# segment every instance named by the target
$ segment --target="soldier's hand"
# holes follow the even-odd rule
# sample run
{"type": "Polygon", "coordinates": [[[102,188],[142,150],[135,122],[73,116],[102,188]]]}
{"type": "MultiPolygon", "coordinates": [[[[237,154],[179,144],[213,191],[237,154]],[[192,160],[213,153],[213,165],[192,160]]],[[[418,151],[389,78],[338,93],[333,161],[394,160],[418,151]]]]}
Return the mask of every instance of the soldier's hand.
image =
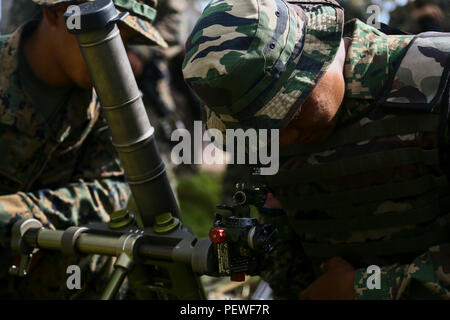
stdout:
{"type": "Polygon", "coordinates": [[[300,299],[309,300],[351,300],[355,299],[354,282],[354,278],[355,270],[351,264],[339,257],[334,257],[323,264],[321,267],[324,273],[306,289],[300,293],[300,299]]]}

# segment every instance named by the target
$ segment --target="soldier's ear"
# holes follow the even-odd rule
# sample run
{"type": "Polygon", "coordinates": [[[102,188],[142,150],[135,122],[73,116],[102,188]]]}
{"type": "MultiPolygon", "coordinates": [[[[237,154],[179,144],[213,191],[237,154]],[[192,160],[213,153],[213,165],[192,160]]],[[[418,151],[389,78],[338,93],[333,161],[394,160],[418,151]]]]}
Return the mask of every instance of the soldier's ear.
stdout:
{"type": "Polygon", "coordinates": [[[340,46],[332,63],[330,66],[330,69],[333,69],[338,72],[343,72],[343,68],[345,63],[346,57],[347,48],[346,41],[348,41],[343,38],[342,37],[340,44],[340,46]]]}
{"type": "Polygon", "coordinates": [[[43,9],[43,16],[44,20],[46,20],[49,25],[49,26],[56,27],[62,22],[64,21],[63,15],[66,10],[68,6],[69,5],[62,4],[64,5],[46,6],[43,9]]]}
{"type": "Polygon", "coordinates": [[[58,11],[56,7],[48,6],[47,6],[43,8],[43,18],[47,23],[50,26],[56,27],[58,24],[58,11]]]}

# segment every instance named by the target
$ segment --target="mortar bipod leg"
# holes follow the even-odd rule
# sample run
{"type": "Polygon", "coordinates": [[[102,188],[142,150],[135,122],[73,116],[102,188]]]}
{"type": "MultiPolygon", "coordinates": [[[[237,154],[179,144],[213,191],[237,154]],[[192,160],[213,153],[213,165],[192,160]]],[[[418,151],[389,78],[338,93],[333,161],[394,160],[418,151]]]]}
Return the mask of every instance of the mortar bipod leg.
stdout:
{"type": "Polygon", "coordinates": [[[101,300],[111,300],[115,298],[128,272],[132,269],[133,265],[132,261],[129,256],[125,253],[121,253],[117,259],[114,265],[114,271],[101,297],[101,300]]]}

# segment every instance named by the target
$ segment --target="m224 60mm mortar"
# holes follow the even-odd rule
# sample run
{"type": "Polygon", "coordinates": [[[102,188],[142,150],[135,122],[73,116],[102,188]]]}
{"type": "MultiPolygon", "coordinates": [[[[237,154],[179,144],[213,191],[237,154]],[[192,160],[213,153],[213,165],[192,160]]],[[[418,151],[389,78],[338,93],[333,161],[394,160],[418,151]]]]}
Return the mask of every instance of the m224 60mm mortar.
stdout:
{"type": "MultiPolygon", "coordinates": [[[[204,274],[215,276],[230,276],[234,280],[242,280],[245,274],[256,274],[264,256],[273,249],[277,230],[270,226],[257,224],[256,219],[248,218],[250,199],[263,199],[265,194],[264,186],[238,185],[236,206],[225,208],[229,213],[216,216],[209,238],[197,239],[181,221],[177,204],[169,183],[154,137],[154,129],[150,123],[123,44],[117,24],[126,14],[118,14],[111,0],[99,0],[80,4],[80,29],[68,31],[75,34],[111,132],[113,144],[118,153],[135,203],[134,208],[112,213],[110,222],[69,228],[65,231],[45,229],[39,221],[34,219],[21,219],[13,225],[11,247],[21,255],[20,265],[10,267],[10,273],[22,277],[27,275],[33,254],[40,250],[56,250],[68,255],[96,254],[117,257],[114,271],[102,295],[101,299],[114,299],[126,276],[137,298],[150,299],[157,297],[162,293],[165,297],[179,299],[204,299],[205,295],[198,276],[204,274]]],[[[75,17],[66,11],[66,20],[75,17]]],[[[260,205],[265,201],[257,201],[260,205]]]]}

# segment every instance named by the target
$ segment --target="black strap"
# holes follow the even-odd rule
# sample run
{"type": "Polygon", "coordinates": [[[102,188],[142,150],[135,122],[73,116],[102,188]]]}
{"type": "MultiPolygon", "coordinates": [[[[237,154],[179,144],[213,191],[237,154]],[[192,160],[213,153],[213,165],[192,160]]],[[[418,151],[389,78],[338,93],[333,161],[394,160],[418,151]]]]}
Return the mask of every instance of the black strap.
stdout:
{"type": "Polygon", "coordinates": [[[308,241],[302,241],[302,245],[306,253],[309,257],[328,258],[335,256],[363,257],[366,256],[383,256],[401,253],[405,253],[423,251],[427,250],[429,247],[450,241],[450,230],[448,223],[443,226],[436,224],[435,227],[420,235],[415,235],[387,240],[366,242],[367,243],[342,243],[338,244],[322,243],[315,243],[308,241]]]}
{"type": "Polygon", "coordinates": [[[351,125],[336,132],[331,136],[322,142],[310,145],[304,145],[296,143],[288,147],[280,148],[280,153],[282,157],[315,153],[336,149],[338,147],[376,138],[381,137],[395,135],[401,135],[413,133],[418,131],[427,132],[434,132],[438,131],[441,119],[441,115],[431,114],[410,114],[412,115],[399,116],[371,122],[362,126],[358,125],[351,125]]]}
{"type": "Polygon", "coordinates": [[[380,28],[379,30],[387,35],[411,35],[411,34],[396,28],[383,23],[380,23],[380,28]]]}
{"type": "Polygon", "coordinates": [[[338,1],[334,0],[288,0],[288,3],[300,4],[309,5],[316,5],[320,4],[325,5],[331,5],[342,8],[342,7],[338,1]]]}
{"type": "Polygon", "coordinates": [[[396,212],[394,211],[381,214],[364,215],[347,219],[318,219],[310,220],[291,218],[291,223],[296,231],[300,233],[313,233],[318,236],[335,238],[341,234],[347,234],[352,232],[378,229],[399,227],[407,225],[415,225],[433,220],[439,216],[444,212],[448,212],[450,207],[450,196],[448,195],[439,200],[420,207],[413,207],[409,210],[396,212]]]}
{"type": "Polygon", "coordinates": [[[326,181],[337,178],[378,170],[416,164],[435,165],[439,165],[439,153],[437,149],[426,150],[421,148],[411,147],[370,153],[333,162],[327,162],[295,169],[280,170],[278,174],[267,178],[272,186],[282,186],[297,185],[303,182],[309,182],[326,181]]]}
{"type": "Polygon", "coordinates": [[[363,188],[348,190],[340,192],[336,192],[329,194],[319,194],[315,193],[307,194],[301,190],[293,190],[284,194],[285,190],[280,190],[280,195],[276,194],[286,208],[286,210],[297,208],[300,202],[302,210],[309,210],[320,209],[321,206],[331,206],[356,205],[389,199],[393,200],[398,199],[417,196],[437,188],[445,188],[448,184],[446,175],[436,176],[429,174],[418,178],[398,181],[363,188]]]}

